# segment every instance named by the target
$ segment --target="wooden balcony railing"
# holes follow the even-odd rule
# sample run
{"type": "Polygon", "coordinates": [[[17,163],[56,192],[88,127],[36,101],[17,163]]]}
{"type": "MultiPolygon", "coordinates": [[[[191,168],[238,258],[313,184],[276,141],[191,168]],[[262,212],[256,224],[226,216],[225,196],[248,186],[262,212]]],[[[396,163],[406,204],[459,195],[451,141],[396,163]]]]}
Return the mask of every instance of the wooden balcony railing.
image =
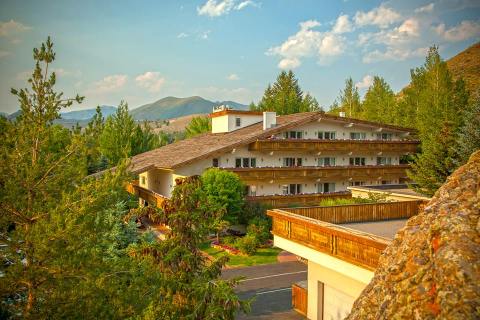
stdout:
{"type": "Polygon", "coordinates": [[[375,270],[378,264],[378,260],[382,252],[390,242],[388,239],[326,222],[302,216],[278,209],[270,210],[266,213],[273,218],[273,222],[272,233],[276,236],[284,238],[337,258],[370,270],[375,270]]]}
{"type": "Polygon", "coordinates": [[[140,186],[139,185],[137,179],[136,181],[130,182],[127,186],[126,188],[129,193],[134,194],[146,201],[150,204],[153,204],[157,206],[157,207],[161,207],[161,205],[164,201],[168,199],[168,198],[151,190],[149,190],[140,186]]]}
{"type": "Polygon", "coordinates": [[[389,152],[406,154],[415,153],[420,142],[416,140],[401,140],[397,141],[393,140],[332,140],[308,139],[274,139],[270,140],[259,140],[250,144],[249,151],[262,151],[266,152],[277,151],[293,151],[316,152],[338,152],[347,153],[351,152],[358,153],[358,152],[371,154],[372,153],[376,154],[380,152],[389,152]]]}
{"type": "Polygon", "coordinates": [[[246,183],[262,180],[270,181],[271,180],[299,180],[311,179],[346,180],[350,179],[354,180],[363,180],[367,179],[374,180],[389,180],[403,178],[407,177],[406,170],[411,166],[404,164],[399,165],[348,166],[329,166],[321,167],[313,166],[309,167],[305,166],[295,167],[266,167],[244,168],[223,168],[236,173],[246,183]]]}
{"type": "Polygon", "coordinates": [[[303,194],[291,195],[274,195],[252,196],[247,196],[245,200],[249,201],[264,204],[272,208],[283,208],[291,206],[314,206],[319,204],[322,200],[327,199],[350,198],[352,197],[349,191],[344,192],[326,193],[303,194]]]}
{"type": "Polygon", "coordinates": [[[298,215],[326,222],[338,224],[343,223],[349,223],[386,220],[393,219],[406,219],[418,214],[420,206],[426,202],[419,200],[417,201],[407,201],[361,204],[344,205],[323,207],[319,206],[313,207],[287,208],[281,209],[283,210],[298,215]]]}

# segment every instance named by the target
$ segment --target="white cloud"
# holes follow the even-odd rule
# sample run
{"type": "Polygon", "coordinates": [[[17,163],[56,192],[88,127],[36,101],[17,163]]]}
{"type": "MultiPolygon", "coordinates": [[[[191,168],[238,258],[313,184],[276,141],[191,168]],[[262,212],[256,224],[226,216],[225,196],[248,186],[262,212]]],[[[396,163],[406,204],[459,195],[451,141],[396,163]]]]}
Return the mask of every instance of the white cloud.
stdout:
{"type": "Polygon", "coordinates": [[[209,38],[209,34],[212,32],[210,30],[206,30],[208,31],[201,32],[198,36],[199,39],[206,40],[209,38]]]}
{"type": "Polygon", "coordinates": [[[165,84],[165,78],[161,77],[159,72],[155,72],[149,71],[143,74],[139,75],[135,78],[135,81],[137,85],[146,89],[150,92],[159,92],[164,84],[165,84]]]}
{"type": "Polygon", "coordinates": [[[359,26],[375,25],[381,28],[385,28],[401,19],[401,15],[392,9],[387,7],[383,4],[376,8],[375,8],[368,12],[359,11],[355,14],[354,19],[356,25],[359,26]]]}
{"type": "Polygon", "coordinates": [[[349,16],[347,15],[340,15],[337,19],[335,24],[332,30],[333,33],[337,33],[339,34],[353,31],[353,27],[351,23],[350,24],[349,16]]]}
{"type": "Polygon", "coordinates": [[[358,39],[358,45],[362,46],[366,45],[375,44],[384,44],[390,46],[397,46],[403,44],[409,43],[414,39],[419,37],[420,33],[420,28],[418,20],[414,18],[410,18],[406,20],[399,26],[389,30],[381,30],[375,33],[363,33],[359,34],[358,39]]]}
{"type": "Polygon", "coordinates": [[[430,4],[417,8],[413,11],[416,13],[429,13],[433,11],[434,7],[434,3],[430,3],[430,4]]]}
{"type": "Polygon", "coordinates": [[[366,54],[362,59],[364,63],[372,63],[380,61],[390,60],[394,60],[399,61],[414,57],[421,57],[426,55],[428,51],[428,47],[424,47],[415,49],[396,48],[392,47],[388,47],[385,51],[375,50],[366,54]]]}
{"type": "Polygon", "coordinates": [[[199,7],[197,7],[197,11],[199,15],[206,15],[212,17],[216,17],[227,14],[234,8],[235,4],[236,3],[232,0],[224,0],[220,1],[214,0],[208,0],[203,6],[199,7]]]}
{"type": "Polygon", "coordinates": [[[31,27],[29,27],[19,22],[17,22],[12,19],[10,21],[4,22],[0,22],[0,36],[3,37],[7,37],[26,31],[31,29],[31,27]]]}
{"type": "Polygon", "coordinates": [[[178,34],[177,37],[178,38],[184,38],[188,37],[188,34],[186,33],[182,32],[178,34]]]}
{"type": "Polygon", "coordinates": [[[250,0],[246,0],[239,3],[235,8],[237,10],[241,10],[248,6],[257,7],[259,7],[259,4],[255,2],[250,0]]]}
{"type": "Polygon", "coordinates": [[[373,76],[369,75],[365,75],[362,80],[356,83],[355,86],[360,89],[363,89],[368,88],[373,84],[373,80],[374,80],[373,76]]]}
{"type": "Polygon", "coordinates": [[[0,50],[0,58],[2,58],[10,55],[10,52],[2,50],[0,50]]]}
{"type": "Polygon", "coordinates": [[[227,79],[232,81],[239,80],[239,76],[237,74],[233,73],[229,75],[228,74],[227,79]]]}
{"type": "Polygon", "coordinates": [[[267,55],[278,56],[282,58],[278,65],[279,68],[286,69],[292,69],[301,65],[300,59],[306,57],[317,57],[319,64],[326,64],[330,59],[343,53],[345,48],[345,39],[340,35],[329,32],[321,32],[312,29],[320,25],[319,21],[311,20],[300,23],[300,29],[296,34],[291,36],[279,46],[271,47],[266,53],[267,55]]]}
{"type": "Polygon", "coordinates": [[[90,91],[90,92],[95,91],[93,92],[100,93],[111,92],[116,90],[124,86],[127,82],[127,75],[123,75],[119,74],[121,75],[110,75],[105,77],[101,80],[96,82],[94,82],[93,87],[90,91]]]}
{"type": "Polygon", "coordinates": [[[461,41],[472,38],[476,38],[480,37],[480,22],[465,20],[460,23],[460,24],[447,30],[445,24],[441,24],[436,27],[435,30],[438,34],[446,40],[454,42],[461,41]]]}

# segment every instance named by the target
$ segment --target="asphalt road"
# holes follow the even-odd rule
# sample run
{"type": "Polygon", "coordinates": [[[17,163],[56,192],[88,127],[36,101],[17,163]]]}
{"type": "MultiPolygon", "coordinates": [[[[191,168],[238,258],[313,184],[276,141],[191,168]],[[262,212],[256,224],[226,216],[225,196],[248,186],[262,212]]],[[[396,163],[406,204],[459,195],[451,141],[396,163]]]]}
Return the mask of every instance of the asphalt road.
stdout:
{"type": "Polygon", "coordinates": [[[307,269],[306,265],[299,262],[285,262],[274,264],[223,270],[222,277],[227,279],[240,276],[245,277],[236,289],[236,291],[241,298],[246,298],[255,297],[252,307],[251,313],[247,315],[239,314],[237,318],[242,320],[251,319],[272,319],[287,320],[306,319],[292,309],[291,300],[291,285],[293,283],[307,279],[307,269]]]}

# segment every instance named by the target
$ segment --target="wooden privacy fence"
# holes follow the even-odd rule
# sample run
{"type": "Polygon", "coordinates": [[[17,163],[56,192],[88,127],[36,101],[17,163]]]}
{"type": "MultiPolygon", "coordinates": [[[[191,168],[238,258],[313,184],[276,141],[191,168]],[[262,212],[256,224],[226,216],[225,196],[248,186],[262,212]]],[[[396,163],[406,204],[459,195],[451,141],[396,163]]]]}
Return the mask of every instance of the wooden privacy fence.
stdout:
{"type": "Polygon", "coordinates": [[[273,218],[272,234],[303,245],[313,249],[370,270],[374,270],[378,264],[378,260],[382,252],[390,242],[388,239],[363,232],[347,228],[280,210],[270,210],[266,213],[273,218]]]}
{"type": "Polygon", "coordinates": [[[410,201],[363,204],[344,205],[323,207],[318,206],[314,207],[288,208],[281,209],[283,210],[298,215],[336,224],[347,223],[385,220],[394,219],[400,219],[409,218],[419,213],[419,206],[425,202],[418,199],[418,201],[410,201]]]}
{"type": "Polygon", "coordinates": [[[318,205],[322,200],[327,199],[347,199],[353,197],[349,191],[344,192],[326,193],[305,194],[289,195],[277,195],[255,196],[247,196],[246,199],[247,201],[261,203],[273,208],[288,207],[286,206],[298,205],[303,206],[318,205]]]}

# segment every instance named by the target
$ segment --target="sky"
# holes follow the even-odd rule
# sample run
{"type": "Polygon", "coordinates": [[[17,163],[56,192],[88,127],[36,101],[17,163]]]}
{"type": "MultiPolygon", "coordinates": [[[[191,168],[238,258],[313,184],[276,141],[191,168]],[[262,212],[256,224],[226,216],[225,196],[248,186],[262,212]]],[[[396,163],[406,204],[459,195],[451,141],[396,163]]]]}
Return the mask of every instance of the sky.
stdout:
{"type": "Polygon", "coordinates": [[[306,0],[273,0],[111,1],[69,0],[53,1],[1,0],[0,8],[0,112],[12,113],[19,108],[15,97],[11,95],[10,88],[24,88],[33,67],[32,49],[51,36],[57,57],[51,69],[57,73],[57,89],[67,96],[78,94],[86,96],[83,104],[72,106],[70,110],[86,109],[101,105],[117,105],[124,99],[131,109],[167,96],[186,97],[196,95],[215,101],[230,100],[242,103],[258,102],[268,84],[273,82],[281,70],[294,70],[302,89],[316,97],[321,106],[328,107],[337,98],[346,78],[351,77],[363,95],[376,75],[382,76],[396,92],[409,83],[411,69],[422,65],[429,46],[437,45],[443,58],[447,59],[480,40],[480,0],[401,1],[345,0],[330,1],[306,0]]]}

